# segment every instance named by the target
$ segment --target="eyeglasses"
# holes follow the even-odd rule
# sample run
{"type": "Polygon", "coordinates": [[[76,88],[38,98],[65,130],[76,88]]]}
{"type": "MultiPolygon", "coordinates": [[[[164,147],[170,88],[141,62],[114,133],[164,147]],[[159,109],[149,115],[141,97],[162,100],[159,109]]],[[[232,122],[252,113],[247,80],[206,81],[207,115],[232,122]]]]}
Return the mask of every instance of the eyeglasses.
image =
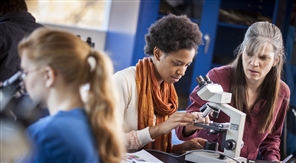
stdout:
{"type": "Polygon", "coordinates": [[[32,70],[26,71],[22,70],[21,73],[21,77],[24,81],[25,80],[29,73],[34,72],[36,72],[41,69],[34,69],[32,70]]]}

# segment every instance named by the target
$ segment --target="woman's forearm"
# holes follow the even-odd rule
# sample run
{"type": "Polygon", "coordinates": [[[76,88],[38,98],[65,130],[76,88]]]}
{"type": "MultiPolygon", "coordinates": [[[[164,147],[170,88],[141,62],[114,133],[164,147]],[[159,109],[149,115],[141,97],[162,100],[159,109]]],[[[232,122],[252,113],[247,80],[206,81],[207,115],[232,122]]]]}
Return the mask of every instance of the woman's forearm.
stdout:
{"type": "Polygon", "coordinates": [[[158,125],[157,125],[149,127],[149,132],[152,139],[154,139],[159,136],[163,134],[161,130],[161,128],[160,124],[158,125]]]}

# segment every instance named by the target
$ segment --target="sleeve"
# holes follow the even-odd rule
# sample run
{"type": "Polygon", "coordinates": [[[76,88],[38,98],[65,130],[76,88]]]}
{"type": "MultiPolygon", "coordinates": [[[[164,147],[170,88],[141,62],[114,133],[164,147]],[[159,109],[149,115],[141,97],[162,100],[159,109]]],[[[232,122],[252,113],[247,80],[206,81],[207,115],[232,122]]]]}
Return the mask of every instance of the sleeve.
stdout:
{"type": "Polygon", "coordinates": [[[141,130],[128,132],[129,133],[125,133],[125,136],[127,149],[131,151],[140,149],[140,148],[149,143],[155,140],[151,139],[149,131],[149,127],[147,127],[141,130]]]}
{"type": "MultiPolygon", "coordinates": [[[[198,112],[200,111],[200,107],[204,105],[207,101],[202,100],[197,94],[197,90],[199,89],[199,86],[196,86],[189,96],[191,103],[188,107],[187,106],[186,112],[192,113],[190,112],[198,112]]],[[[193,138],[198,137],[202,134],[204,135],[208,135],[207,134],[205,130],[198,130],[191,135],[187,137],[186,138],[183,134],[183,131],[184,127],[182,126],[176,128],[176,134],[179,139],[184,141],[189,140],[193,138]]],[[[218,81],[218,77],[215,71],[213,70],[212,70],[208,72],[208,76],[214,83],[218,81]]]]}
{"type": "MultiPolygon", "coordinates": [[[[1,51],[3,50],[0,50],[0,60],[2,63],[2,59],[5,57],[4,52],[1,51]]],[[[2,44],[4,43],[0,42],[0,49],[2,49],[3,44],[2,46],[2,44]]]]}
{"type": "Polygon", "coordinates": [[[131,99],[131,90],[129,90],[129,86],[127,78],[121,73],[119,71],[112,76],[113,78],[114,84],[115,82],[116,90],[118,95],[118,99],[117,112],[119,115],[120,121],[122,125],[124,121],[125,111],[127,109],[131,99]]]}
{"type": "MultiPolygon", "coordinates": [[[[129,107],[131,99],[132,93],[133,92],[131,89],[133,84],[127,79],[130,78],[126,76],[122,73],[118,72],[113,75],[114,82],[116,86],[117,92],[119,96],[119,101],[118,110],[119,116],[123,125],[128,125],[124,123],[125,116],[125,112],[129,107]]],[[[149,131],[149,127],[143,128],[145,129],[134,131],[135,130],[131,131],[125,133],[126,146],[128,150],[132,151],[133,150],[137,150],[149,143],[154,141],[151,137],[149,131]]]]}
{"type": "Polygon", "coordinates": [[[6,59],[10,49],[10,46],[13,46],[10,44],[14,44],[10,41],[13,41],[6,35],[8,34],[4,32],[5,30],[4,31],[1,27],[0,30],[0,64],[4,64],[3,60],[4,61],[6,59]]]}
{"type": "Polygon", "coordinates": [[[286,117],[286,113],[289,106],[290,91],[286,84],[284,88],[285,96],[280,98],[282,99],[278,101],[282,102],[279,105],[279,107],[275,122],[271,133],[267,135],[267,136],[260,145],[259,148],[260,155],[262,156],[264,160],[280,160],[280,148],[281,136],[285,118],[286,117]]]}
{"type": "Polygon", "coordinates": [[[30,162],[35,163],[39,162],[50,163],[47,161],[49,161],[51,157],[48,152],[48,150],[50,151],[52,150],[48,148],[48,144],[52,143],[50,142],[52,141],[56,139],[50,139],[50,141],[49,141],[48,137],[49,137],[48,131],[46,131],[46,134],[44,134],[45,132],[42,127],[39,126],[41,125],[32,125],[34,126],[30,126],[27,131],[29,136],[31,139],[33,146],[32,150],[27,160],[30,162]]]}
{"type": "MultiPolygon", "coordinates": [[[[2,61],[6,56],[7,53],[6,50],[7,52],[6,47],[5,38],[1,36],[0,37],[0,60],[1,62],[0,63],[2,63],[2,61]]],[[[4,35],[2,34],[4,33],[0,32],[1,35],[4,35]]]]}
{"type": "Polygon", "coordinates": [[[61,130],[55,128],[49,127],[49,128],[45,126],[38,124],[28,129],[28,132],[33,143],[33,148],[32,152],[29,156],[29,162],[36,163],[40,163],[40,162],[44,163],[61,162],[70,162],[75,160],[79,160],[80,156],[78,155],[70,157],[73,153],[68,153],[72,150],[70,145],[65,140],[69,139],[68,138],[61,130]]]}

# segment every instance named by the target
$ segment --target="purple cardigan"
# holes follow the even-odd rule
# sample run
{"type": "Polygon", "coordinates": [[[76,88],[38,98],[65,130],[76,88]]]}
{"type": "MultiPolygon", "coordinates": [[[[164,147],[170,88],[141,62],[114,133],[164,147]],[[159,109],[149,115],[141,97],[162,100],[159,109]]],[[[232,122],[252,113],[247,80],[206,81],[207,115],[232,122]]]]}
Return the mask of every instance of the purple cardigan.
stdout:
{"type": "MultiPolygon", "coordinates": [[[[289,105],[290,91],[287,85],[281,80],[280,89],[280,94],[276,106],[272,123],[273,129],[271,133],[267,133],[261,134],[258,133],[258,125],[260,117],[258,115],[259,111],[264,105],[266,101],[262,100],[255,104],[254,107],[249,114],[246,115],[246,120],[245,124],[243,137],[244,145],[241,151],[241,156],[250,159],[255,160],[259,152],[264,160],[280,160],[280,155],[279,151],[280,139],[282,132],[283,125],[287,109],[289,105]]],[[[223,88],[224,92],[230,92],[231,78],[231,67],[228,65],[209,70],[208,74],[209,78],[215,83],[219,83],[223,88]]],[[[195,132],[195,133],[188,137],[183,136],[182,132],[184,127],[178,127],[176,130],[177,137],[182,140],[187,140],[196,137],[201,137],[213,141],[218,141],[221,145],[221,136],[208,135],[205,130],[199,130],[195,132]]],[[[198,88],[198,85],[193,91],[190,96],[191,104],[186,110],[188,112],[197,112],[201,106],[207,102],[200,99],[196,92],[198,88]]],[[[211,119],[217,122],[229,122],[229,118],[224,112],[220,112],[218,119],[211,119]]]]}

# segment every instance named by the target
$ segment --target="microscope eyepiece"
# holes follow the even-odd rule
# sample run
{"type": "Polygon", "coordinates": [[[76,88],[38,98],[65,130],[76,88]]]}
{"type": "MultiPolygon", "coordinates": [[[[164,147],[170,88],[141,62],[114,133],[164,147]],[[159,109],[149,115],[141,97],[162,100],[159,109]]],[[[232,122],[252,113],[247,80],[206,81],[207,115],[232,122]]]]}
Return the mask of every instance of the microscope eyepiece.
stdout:
{"type": "Polygon", "coordinates": [[[200,87],[205,84],[205,82],[204,78],[200,75],[201,76],[196,77],[196,81],[197,81],[200,87]]]}
{"type": "Polygon", "coordinates": [[[205,82],[209,84],[213,83],[207,75],[205,76],[204,77],[205,82]]]}

